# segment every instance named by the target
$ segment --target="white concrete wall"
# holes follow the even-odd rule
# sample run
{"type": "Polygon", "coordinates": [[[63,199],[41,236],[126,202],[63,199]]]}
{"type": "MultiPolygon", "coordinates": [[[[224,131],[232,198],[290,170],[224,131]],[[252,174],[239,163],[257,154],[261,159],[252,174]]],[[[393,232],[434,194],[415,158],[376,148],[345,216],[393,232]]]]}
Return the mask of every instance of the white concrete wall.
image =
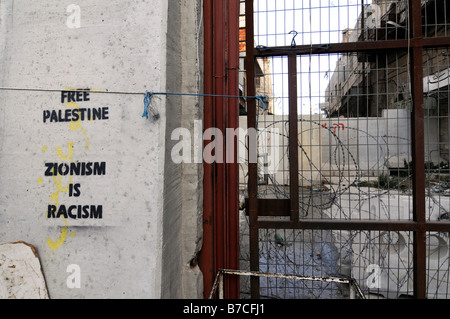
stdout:
{"type": "Polygon", "coordinates": [[[144,91],[166,91],[168,83],[174,80],[168,72],[168,42],[177,40],[182,28],[170,29],[167,22],[180,24],[180,16],[169,16],[169,4],[188,10],[195,22],[197,7],[182,6],[183,1],[144,0],[76,1],[80,9],[80,27],[72,28],[68,18],[76,12],[66,10],[72,2],[50,1],[1,0],[0,9],[0,87],[15,90],[0,90],[0,242],[25,241],[35,246],[42,264],[50,298],[159,298],[162,292],[163,232],[166,196],[175,196],[164,192],[166,156],[166,124],[170,120],[165,111],[168,105],[164,97],[153,98],[153,105],[158,108],[161,117],[156,120],[142,118],[144,91]],[[70,164],[72,162],[93,162],[106,163],[106,169],[101,176],[46,176],[46,163],[70,164]],[[107,108],[108,114],[101,120],[68,122],[44,120],[45,111],[60,111],[98,107],[107,108]],[[48,218],[48,205],[54,205],[59,209],[64,205],[102,205],[102,218],[87,219],[59,218],[48,218]],[[90,93],[88,101],[61,101],[61,91],[67,89],[87,88],[109,93],[90,93]],[[81,288],[68,288],[66,281],[69,275],[66,268],[73,263],[80,266],[81,288]],[[69,195],[69,184],[78,185],[79,194],[69,195]],[[123,94],[119,92],[135,92],[141,94],[123,94]]]}
{"type": "MultiPolygon", "coordinates": [[[[191,150],[195,146],[194,129],[195,123],[199,123],[199,130],[201,135],[203,108],[202,98],[195,96],[186,96],[172,95],[167,98],[167,114],[164,179],[163,251],[162,298],[203,298],[203,276],[198,266],[197,257],[202,246],[203,214],[203,173],[201,160],[190,163],[182,163],[178,164],[171,160],[172,150],[179,140],[172,140],[172,132],[179,128],[187,129],[191,135],[191,150]]],[[[203,48],[201,0],[170,0],[168,15],[169,16],[167,54],[167,73],[168,77],[167,88],[168,92],[175,92],[198,93],[202,91],[202,56],[203,48]]]]}
{"type": "MultiPolygon", "coordinates": [[[[354,176],[357,170],[361,176],[377,176],[390,168],[404,168],[404,163],[412,161],[411,138],[410,112],[404,109],[383,110],[382,117],[325,119],[329,127],[333,124],[333,131],[337,134],[324,134],[322,141],[322,154],[324,169],[334,173],[354,176]]],[[[437,117],[430,117],[425,119],[425,161],[431,161],[437,164],[444,159],[439,157],[439,127],[437,117]]]]}

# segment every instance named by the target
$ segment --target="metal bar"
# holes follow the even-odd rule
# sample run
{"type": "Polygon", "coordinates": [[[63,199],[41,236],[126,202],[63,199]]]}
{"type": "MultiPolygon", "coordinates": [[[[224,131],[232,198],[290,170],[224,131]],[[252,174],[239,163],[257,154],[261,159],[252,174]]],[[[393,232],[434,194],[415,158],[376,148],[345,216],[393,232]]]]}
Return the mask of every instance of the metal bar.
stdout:
{"type": "MultiPolygon", "coordinates": [[[[226,242],[225,240],[226,234],[226,166],[221,158],[216,157],[214,163],[215,184],[214,197],[214,228],[215,262],[216,266],[215,271],[220,268],[223,268],[226,262],[226,242]]],[[[225,5],[224,0],[215,0],[212,5],[213,15],[213,19],[212,23],[213,27],[213,84],[214,94],[221,95],[225,95],[226,89],[226,84],[225,80],[226,76],[226,17],[228,13],[225,5]]],[[[214,97],[214,106],[216,115],[213,119],[214,127],[222,132],[225,132],[226,126],[226,122],[225,99],[220,97],[214,97]]],[[[215,155],[218,154],[217,149],[215,155]]]]}
{"type": "MultiPolygon", "coordinates": [[[[312,229],[355,230],[359,229],[374,230],[409,231],[423,231],[450,232],[450,222],[441,222],[429,221],[422,223],[406,220],[338,220],[316,219],[300,219],[298,223],[293,223],[290,221],[259,221],[257,226],[265,228],[279,228],[312,229]]],[[[290,217],[290,199],[262,199],[257,199],[258,209],[257,213],[259,217],[290,217]]],[[[249,202],[246,198],[246,208],[249,202]]]]}
{"type": "MultiPolygon", "coordinates": [[[[203,182],[203,244],[202,249],[199,255],[199,266],[203,275],[204,293],[204,297],[207,298],[207,292],[213,284],[215,274],[214,253],[215,255],[214,244],[214,231],[213,227],[214,223],[214,211],[213,207],[214,199],[214,170],[213,165],[204,161],[203,164],[204,177],[203,182]]],[[[213,93],[212,80],[212,72],[213,60],[212,55],[213,51],[212,46],[213,41],[212,22],[213,18],[212,9],[212,1],[203,1],[204,19],[204,89],[205,93],[213,93]]],[[[213,127],[214,110],[212,98],[204,98],[204,107],[203,111],[204,115],[203,125],[205,129],[213,127]]]]}
{"type": "Polygon", "coordinates": [[[222,273],[219,277],[219,284],[218,288],[219,292],[219,299],[224,299],[224,277],[222,273]]]}
{"type": "MultiPolygon", "coordinates": [[[[227,249],[226,264],[226,268],[239,269],[239,161],[237,153],[237,149],[239,141],[233,133],[233,139],[232,143],[226,143],[226,173],[225,177],[227,190],[226,195],[227,216],[225,221],[226,233],[226,239],[224,249],[227,249]],[[233,154],[231,161],[227,158],[229,154],[233,154]]],[[[239,96],[239,36],[239,0],[223,1],[228,12],[227,24],[227,57],[226,64],[227,70],[226,75],[227,95],[232,96],[239,96]]],[[[234,132],[239,126],[239,104],[237,99],[226,99],[225,117],[227,120],[225,134],[227,134],[227,129],[232,128],[234,132]]],[[[227,286],[226,297],[230,299],[239,299],[239,277],[229,278],[226,282],[227,286]]]]}
{"type": "Polygon", "coordinates": [[[429,38],[423,38],[423,48],[434,48],[446,46],[450,46],[450,37],[431,37],[429,38]]]}
{"type": "MultiPolygon", "coordinates": [[[[408,231],[423,231],[450,232],[450,222],[440,222],[429,221],[422,223],[406,220],[338,220],[316,219],[301,219],[297,224],[290,221],[259,221],[257,226],[264,228],[282,228],[309,229],[358,230],[356,229],[375,230],[408,231]]],[[[262,199],[257,199],[258,207],[258,217],[290,217],[290,199],[262,199]]],[[[246,208],[249,202],[246,198],[246,208]]]]}
{"type": "Polygon", "coordinates": [[[274,221],[260,220],[257,227],[269,229],[295,229],[338,230],[373,230],[402,231],[412,231],[425,232],[429,231],[444,232],[450,231],[450,222],[436,222],[418,223],[414,221],[374,220],[340,220],[304,219],[296,223],[289,221],[274,221]]]}
{"type": "MultiPolygon", "coordinates": [[[[415,44],[415,40],[399,39],[401,40],[387,40],[373,41],[357,42],[337,43],[313,45],[298,45],[295,47],[288,46],[272,47],[258,47],[253,49],[253,53],[255,57],[284,56],[291,54],[301,55],[320,54],[327,54],[353,52],[379,52],[387,50],[406,50],[415,44]]],[[[436,37],[434,38],[425,38],[421,40],[421,42],[424,48],[431,48],[443,46],[450,46],[450,37],[436,37]]]]}
{"type": "MultiPolygon", "coordinates": [[[[216,294],[216,293],[219,288],[217,287],[221,287],[223,288],[222,282],[223,280],[223,271],[220,269],[219,269],[215,277],[213,285],[212,284],[208,298],[209,299],[213,299],[216,294]]],[[[221,298],[219,299],[224,299],[222,298],[221,298]]]]}
{"type": "Polygon", "coordinates": [[[365,37],[366,32],[365,27],[365,1],[363,0],[361,0],[361,27],[362,39],[365,40],[366,36],[365,37]]]}
{"type": "MultiPolygon", "coordinates": [[[[258,213],[257,211],[258,216],[290,216],[290,199],[258,199],[258,213]]],[[[250,202],[246,198],[245,203],[246,207],[248,207],[250,202]]],[[[247,214],[248,216],[248,211],[247,214]]]]}
{"type": "Polygon", "coordinates": [[[338,283],[342,283],[349,284],[351,281],[351,279],[339,277],[326,277],[310,276],[290,275],[274,273],[255,272],[249,271],[245,271],[225,270],[225,269],[221,271],[226,274],[244,276],[270,277],[274,277],[288,279],[304,280],[313,281],[318,281],[338,283]]]}
{"type": "Polygon", "coordinates": [[[215,294],[216,290],[220,289],[221,278],[225,275],[246,276],[255,277],[278,278],[299,280],[312,281],[317,281],[333,283],[348,284],[354,295],[358,294],[362,299],[366,299],[357,282],[353,278],[331,277],[305,276],[295,275],[291,275],[275,273],[268,273],[253,271],[247,271],[224,269],[220,269],[216,277],[215,283],[212,290],[211,289],[210,298],[215,294]]]}
{"type": "Polygon", "coordinates": [[[356,292],[354,286],[351,284],[349,284],[349,299],[357,299],[355,298],[356,296],[356,292]]]}
{"type": "MultiPolygon", "coordinates": [[[[425,211],[425,176],[424,165],[425,161],[424,156],[424,127],[423,72],[423,52],[422,19],[421,0],[409,0],[410,28],[414,42],[410,50],[411,56],[411,88],[413,105],[412,112],[412,130],[411,134],[412,138],[413,176],[413,220],[421,225],[426,222],[425,211]]],[[[413,256],[413,276],[414,294],[417,299],[426,299],[426,235],[424,231],[414,231],[413,256]]]]}
{"type": "Polygon", "coordinates": [[[314,45],[298,45],[295,47],[286,46],[278,47],[259,47],[254,49],[254,55],[258,57],[275,56],[285,56],[289,54],[301,55],[320,54],[342,53],[349,52],[369,52],[380,51],[388,49],[408,49],[408,40],[385,40],[383,41],[350,42],[344,43],[338,43],[314,45]]]}
{"type": "Polygon", "coordinates": [[[289,93],[289,160],[290,206],[290,211],[291,221],[298,221],[299,215],[299,189],[298,166],[298,111],[297,94],[298,96],[297,87],[297,55],[292,53],[288,55],[289,93]]]}
{"type": "MultiPolygon", "coordinates": [[[[249,154],[248,155],[249,160],[248,167],[248,181],[249,203],[248,208],[249,212],[250,254],[250,270],[255,271],[259,271],[259,236],[257,224],[258,218],[257,183],[257,162],[250,160],[257,154],[251,154],[252,151],[256,153],[256,145],[248,145],[249,154]]],[[[247,95],[252,96],[256,95],[255,76],[254,36],[254,18],[253,14],[254,10],[253,0],[247,0],[245,3],[246,13],[246,63],[247,85],[247,95]]],[[[254,98],[247,101],[247,125],[248,129],[256,129],[256,102],[254,98]]],[[[251,297],[254,299],[259,299],[259,279],[253,276],[250,281],[251,285],[251,297]]],[[[249,143],[253,140],[249,139],[249,143]]]]}
{"type": "MultiPolygon", "coordinates": [[[[218,96],[205,97],[204,108],[204,129],[216,128],[226,133],[226,127],[238,128],[238,105],[236,99],[227,99],[225,95],[238,96],[238,19],[239,15],[238,6],[238,0],[228,1],[224,0],[216,1],[209,0],[204,2],[205,43],[204,48],[205,80],[204,87],[205,93],[218,96]]],[[[202,270],[204,279],[204,297],[213,283],[215,274],[219,268],[228,267],[237,267],[239,259],[238,249],[239,245],[238,234],[239,221],[238,216],[238,161],[234,160],[227,162],[223,159],[217,158],[211,163],[204,162],[204,200],[203,229],[204,238],[202,250],[199,256],[199,265],[202,270]]],[[[239,294],[239,284],[236,279],[229,279],[225,284],[225,298],[237,298],[239,294]]],[[[228,149],[225,142],[222,154],[227,154],[228,149]]],[[[205,140],[205,144],[210,142],[205,140]]]]}
{"type": "Polygon", "coordinates": [[[361,289],[359,285],[356,280],[352,279],[351,278],[350,285],[351,289],[354,293],[355,291],[363,298],[361,299],[366,299],[366,298],[361,289]]]}

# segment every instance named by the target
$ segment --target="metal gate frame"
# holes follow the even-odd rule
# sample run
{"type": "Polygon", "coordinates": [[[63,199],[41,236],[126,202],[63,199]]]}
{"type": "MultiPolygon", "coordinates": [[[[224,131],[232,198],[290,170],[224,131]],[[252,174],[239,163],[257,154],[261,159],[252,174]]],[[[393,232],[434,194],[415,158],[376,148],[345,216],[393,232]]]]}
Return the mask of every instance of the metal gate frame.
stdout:
{"type": "MultiPolygon", "coordinates": [[[[255,77],[255,66],[256,58],[283,56],[288,57],[289,91],[289,133],[290,199],[286,200],[272,199],[258,199],[257,163],[248,163],[248,188],[249,192],[248,207],[250,234],[250,271],[259,272],[259,238],[258,230],[266,228],[285,229],[338,230],[397,231],[409,231],[413,233],[413,279],[414,299],[426,299],[426,231],[450,232],[450,223],[427,221],[425,210],[424,106],[423,89],[423,64],[422,57],[424,48],[433,48],[450,45],[450,37],[423,38],[421,4],[421,0],[409,0],[410,39],[347,43],[334,43],[320,46],[302,45],[291,47],[275,47],[254,48],[254,9],[253,0],[246,0],[246,58],[248,86],[247,91],[250,96],[256,96],[255,77]],[[317,219],[299,220],[298,155],[297,141],[298,137],[297,118],[297,56],[317,54],[356,52],[375,52],[383,50],[409,50],[411,58],[412,111],[411,124],[413,171],[413,219],[409,221],[343,220],[325,220],[317,219]],[[290,221],[262,221],[257,217],[274,215],[274,211],[277,216],[290,216],[290,221]],[[270,206],[271,210],[265,209],[270,206]]],[[[248,99],[248,128],[256,128],[256,103],[254,99],[248,99]]],[[[259,278],[254,275],[251,279],[251,298],[259,299],[259,278]]],[[[361,3],[364,8],[364,0],[361,3]]]]}
{"type": "MultiPolygon", "coordinates": [[[[203,0],[204,47],[204,93],[212,96],[204,97],[204,112],[203,129],[216,128],[225,133],[227,128],[238,129],[239,117],[238,99],[232,98],[226,98],[226,96],[237,96],[239,92],[238,80],[239,58],[239,0],[203,0]]],[[[234,161],[224,162],[203,163],[204,178],[203,183],[203,246],[198,259],[199,265],[202,271],[204,286],[204,297],[208,298],[210,290],[213,285],[216,275],[221,268],[238,269],[239,265],[239,240],[238,165],[236,148],[237,142],[233,145],[223,145],[223,155],[227,152],[226,147],[233,147],[234,161]]],[[[237,299],[239,295],[239,278],[231,277],[224,282],[225,298],[230,299],[237,299]]],[[[205,140],[205,145],[211,142],[205,140]]]]}

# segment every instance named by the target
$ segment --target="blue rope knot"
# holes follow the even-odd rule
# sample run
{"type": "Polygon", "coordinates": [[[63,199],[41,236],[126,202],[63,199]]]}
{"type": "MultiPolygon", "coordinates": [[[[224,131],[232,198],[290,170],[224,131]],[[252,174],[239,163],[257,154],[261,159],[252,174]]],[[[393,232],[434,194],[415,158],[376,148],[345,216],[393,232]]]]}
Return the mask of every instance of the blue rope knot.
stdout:
{"type": "Polygon", "coordinates": [[[258,95],[254,97],[261,102],[264,112],[265,111],[267,110],[267,107],[264,101],[264,100],[266,97],[267,96],[258,95]]]}
{"type": "Polygon", "coordinates": [[[144,98],[144,112],[142,116],[148,119],[149,117],[148,111],[151,103],[151,98],[152,96],[150,92],[148,91],[146,91],[146,94],[144,98]]]}
{"type": "Polygon", "coordinates": [[[146,94],[144,98],[144,111],[142,115],[142,117],[149,118],[149,109],[152,114],[153,119],[155,119],[155,120],[159,118],[159,114],[155,113],[152,109],[151,107],[152,93],[148,91],[146,91],[146,94]]]}

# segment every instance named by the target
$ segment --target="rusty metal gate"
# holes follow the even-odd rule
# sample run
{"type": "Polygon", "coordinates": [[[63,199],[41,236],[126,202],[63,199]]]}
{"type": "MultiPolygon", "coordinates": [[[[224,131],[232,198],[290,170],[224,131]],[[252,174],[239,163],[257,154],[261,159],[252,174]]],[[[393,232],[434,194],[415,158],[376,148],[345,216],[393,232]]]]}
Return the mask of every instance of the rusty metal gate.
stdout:
{"type": "Polygon", "coordinates": [[[258,133],[258,141],[246,140],[249,159],[241,179],[243,195],[246,199],[243,220],[248,229],[249,265],[240,264],[252,272],[285,275],[281,276],[250,276],[248,296],[254,298],[348,298],[342,284],[320,279],[332,277],[350,278],[357,283],[367,298],[450,298],[449,272],[450,192],[449,163],[450,6],[446,0],[372,0],[286,1],[242,0],[241,5],[241,54],[245,71],[241,76],[241,89],[244,96],[264,96],[262,100],[250,99],[241,103],[241,115],[245,118],[248,130],[255,129],[258,133]],[[291,281],[287,275],[309,276],[318,279],[311,282],[291,281]]]}

